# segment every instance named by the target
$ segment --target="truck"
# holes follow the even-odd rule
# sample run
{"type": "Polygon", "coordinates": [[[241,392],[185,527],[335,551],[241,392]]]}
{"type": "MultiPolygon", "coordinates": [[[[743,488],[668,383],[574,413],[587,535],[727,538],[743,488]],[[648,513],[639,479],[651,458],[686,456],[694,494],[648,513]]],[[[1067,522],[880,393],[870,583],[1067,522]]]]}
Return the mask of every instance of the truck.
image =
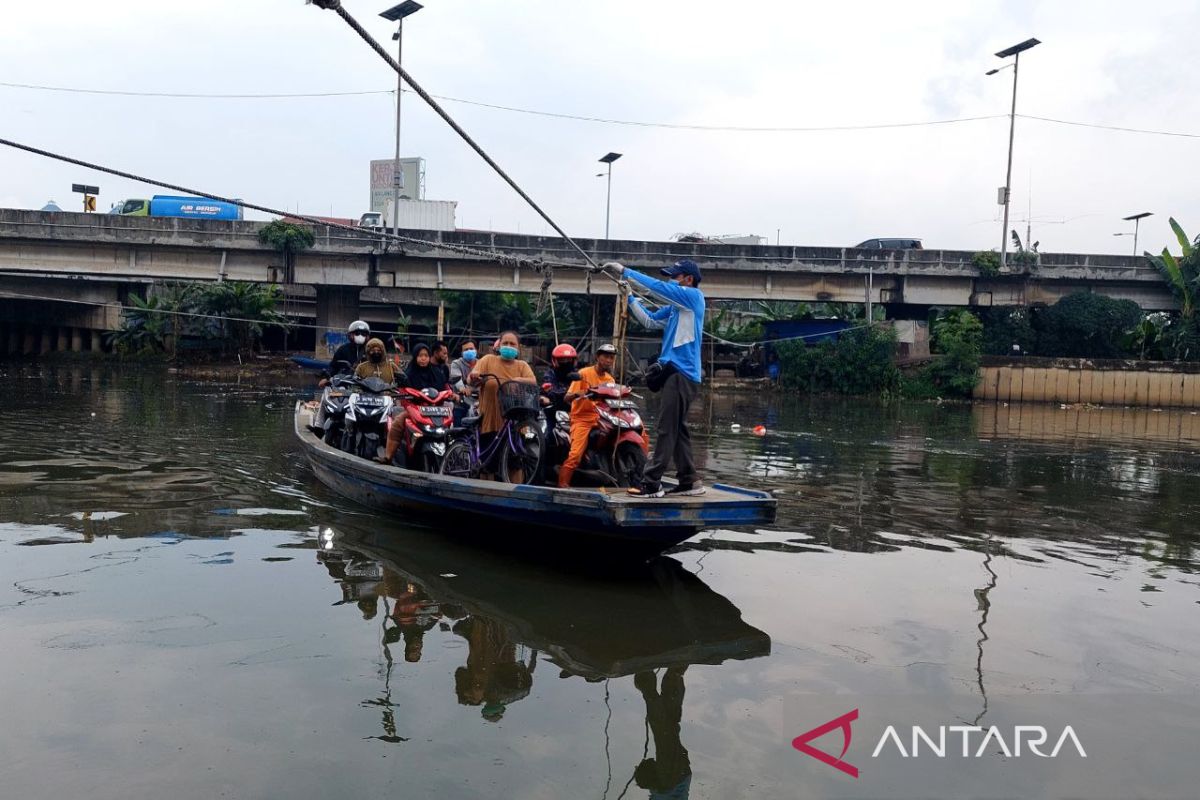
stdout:
{"type": "MultiPolygon", "coordinates": [[[[399,228],[406,230],[456,231],[456,201],[437,201],[401,199],[399,207],[399,228]]],[[[392,199],[386,202],[384,211],[371,211],[363,213],[359,222],[359,227],[386,230],[392,226],[392,199]]]]}
{"type": "Polygon", "coordinates": [[[113,205],[110,214],[135,216],[193,218],[227,220],[243,220],[243,208],[236,204],[199,197],[155,195],[149,199],[129,199],[120,201],[113,205]]]}

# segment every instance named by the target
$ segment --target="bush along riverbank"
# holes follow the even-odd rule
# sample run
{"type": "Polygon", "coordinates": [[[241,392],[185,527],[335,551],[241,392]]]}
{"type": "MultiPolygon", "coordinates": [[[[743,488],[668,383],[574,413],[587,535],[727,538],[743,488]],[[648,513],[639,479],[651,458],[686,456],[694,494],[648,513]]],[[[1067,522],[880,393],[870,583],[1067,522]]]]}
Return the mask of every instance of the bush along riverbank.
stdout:
{"type": "Polygon", "coordinates": [[[943,313],[934,320],[933,348],[936,352],[932,359],[918,366],[902,369],[896,365],[898,346],[895,330],[884,324],[847,331],[835,341],[827,340],[811,346],[798,341],[781,343],[777,349],[781,365],[780,383],[787,388],[813,394],[873,395],[889,398],[905,397],[918,399],[949,398],[969,398],[978,380],[982,352],[983,326],[977,317],[967,310],[959,309],[943,313]]]}

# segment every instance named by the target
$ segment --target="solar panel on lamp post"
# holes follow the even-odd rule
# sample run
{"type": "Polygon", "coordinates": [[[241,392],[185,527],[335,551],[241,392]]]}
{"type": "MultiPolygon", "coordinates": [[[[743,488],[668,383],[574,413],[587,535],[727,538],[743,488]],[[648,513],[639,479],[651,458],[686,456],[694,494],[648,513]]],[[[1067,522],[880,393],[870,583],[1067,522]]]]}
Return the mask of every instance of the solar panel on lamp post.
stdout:
{"type": "Polygon", "coordinates": [[[611,186],[612,164],[614,161],[622,157],[621,153],[610,152],[598,160],[601,163],[606,163],[608,168],[607,175],[606,209],[605,232],[605,240],[609,240],[609,231],[611,204],[611,186]]]}
{"type": "MultiPolygon", "coordinates": [[[[1000,256],[1000,266],[1003,270],[1006,266],[1009,217],[1009,204],[1011,193],[1011,179],[1015,125],[1015,113],[1020,52],[1021,53],[1041,43],[1037,38],[1032,38],[1000,51],[995,54],[998,58],[1007,58],[1013,55],[1013,82],[1012,103],[1010,113],[1010,130],[1005,184],[1000,191],[1000,201],[1004,207],[1002,229],[1002,236],[1000,256]]],[[[993,75],[1007,67],[1002,67],[987,71],[986,75],[993,75]]]]}

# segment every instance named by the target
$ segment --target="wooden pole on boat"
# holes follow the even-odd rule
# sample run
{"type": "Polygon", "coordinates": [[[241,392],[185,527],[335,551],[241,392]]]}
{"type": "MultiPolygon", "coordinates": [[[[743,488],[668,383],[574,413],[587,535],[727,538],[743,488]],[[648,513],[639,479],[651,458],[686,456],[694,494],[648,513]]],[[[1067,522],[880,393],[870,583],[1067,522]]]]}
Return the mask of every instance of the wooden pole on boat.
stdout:
{"type": "Polygon", "coordinates": [[[625,380],[625,354],[626,348],[625,344],[628,318],[628,305],[629,285],[623,281],[619,282],[614,313],[613,334],[613,344],[617,351],[616,375],[619,383],[624,384],[625,380]]]}

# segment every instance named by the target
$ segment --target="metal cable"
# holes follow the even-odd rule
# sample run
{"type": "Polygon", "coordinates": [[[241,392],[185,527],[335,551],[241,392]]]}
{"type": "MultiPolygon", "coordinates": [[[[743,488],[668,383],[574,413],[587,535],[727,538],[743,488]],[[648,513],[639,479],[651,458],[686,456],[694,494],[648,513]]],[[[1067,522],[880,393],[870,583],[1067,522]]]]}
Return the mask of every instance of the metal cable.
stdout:
{"type": "Polygon", "coordinates": [[[599,266],[592,257],[569,237],[563,229],[507,174],[437,102],[434,98],[419,85],[384,49],[341,4],[340,0],[318,0],[317,5],[322,8],[335,10],[340,17],[390,66],[396,71],[411,88],[506,182],[567,242],[593,267],[599,266]]]}

